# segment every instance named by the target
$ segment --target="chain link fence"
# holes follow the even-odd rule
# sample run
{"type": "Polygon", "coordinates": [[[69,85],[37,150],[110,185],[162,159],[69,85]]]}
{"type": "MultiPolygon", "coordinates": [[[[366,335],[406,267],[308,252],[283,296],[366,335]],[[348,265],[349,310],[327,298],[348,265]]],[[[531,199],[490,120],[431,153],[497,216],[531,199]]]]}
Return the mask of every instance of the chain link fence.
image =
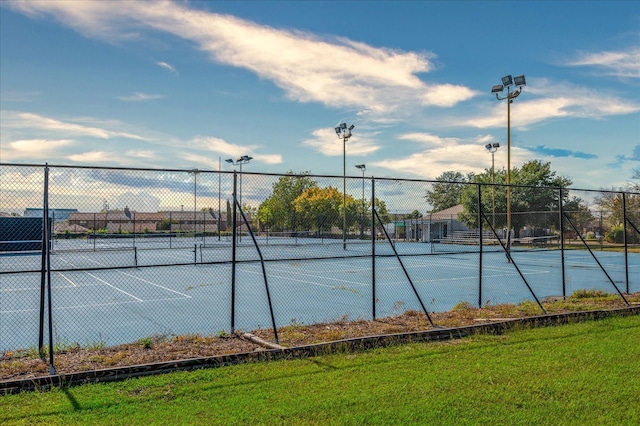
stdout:
{"type": "Polygon", "coordinates": [[[567,296],[577,290],[597,289],[621,295],[640,291],[640,194],[609,191],[471,184],[365,177],[244,173],[201,170],[156,170],[1,164],[0,173],[0,352],[45,345],[113,345],[158,335],[211,334],[351,319],[370,319],[401,314],[406,311],[444,312],[463,302],[479,306],[567,296]],[[456,192],[456,202],[438,210],[428,203],[436,195],[456,192]]]}

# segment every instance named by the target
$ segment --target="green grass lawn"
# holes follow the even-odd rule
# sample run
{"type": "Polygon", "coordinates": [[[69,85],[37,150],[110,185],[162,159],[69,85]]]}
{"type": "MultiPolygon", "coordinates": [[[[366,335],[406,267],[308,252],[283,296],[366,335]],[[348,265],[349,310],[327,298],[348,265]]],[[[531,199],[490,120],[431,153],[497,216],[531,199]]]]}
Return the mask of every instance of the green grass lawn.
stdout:
{"type": "Polygon", "coordinates": [[[377,425],[382,424],[583,425],[640,425],[640,315],[554,327],[514,331],[500,336],[479,336],[451,342],[415,344],[379,349],[361,353],[347,353],[304,359],[251,364],[134,379],[116,383],[89,385],[49,391],[0,396],[0,424],[225,424],[266,424],[356,424],[377,425]]]}

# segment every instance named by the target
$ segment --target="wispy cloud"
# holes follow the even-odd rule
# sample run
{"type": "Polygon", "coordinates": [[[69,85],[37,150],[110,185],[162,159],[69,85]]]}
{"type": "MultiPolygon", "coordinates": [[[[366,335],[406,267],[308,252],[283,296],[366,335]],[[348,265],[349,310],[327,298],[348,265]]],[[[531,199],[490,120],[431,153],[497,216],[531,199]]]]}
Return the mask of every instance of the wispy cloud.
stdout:
{"type": "MultiPolygon", "coordinates": [[[[569,117],[598,119],[606,116],[631,114],[640,111],[640,103],[635,101],[627,100],[609,93],[583,88],[564,82],[552,82],[546,79],[533,79],[517,100],[511,104],[511,125],[515,127],[524,128],[532,124],[556,118],[569,117]]],[[[489,112],[464,121],[460,124],[481,128],[501,127],[506,125],[505,101],[494,103],[489,112]]]]}
{"type": "Polygon", "coordinates": [[[58,154],[62,148],[74,145],[74,141],[65,139],[56,140],[48,139],[25,139],[12,141],[3,145],[2,156],[5,160],[12,161],[18,159],[26,159],[33,160],[46,159],[54,154],[58,154]]]}
{"type": "MultiPolygon", "coordinates": [[[[45,131],[48,133],[55,133],[63,135],[68,138],[83,136],[102,139],[123,138],[138,140],[148,140],[150,139],[132,133],[109,129],[105,126],[117,126],[119,123],[101,123],[106,127],[98,127],[94,125],[86,125],[84,117],[65,121],[32,113],[3,110],[0,116],[0,123],[4,129],[11,129],[35,131],[45,131]]],[[[96,124],[92,120],[90,124],[96,124]]]]}
{"type": "Polygon", "coordinates": [[[428,145],[440,145],[438,146],[448,145],[459,142],[459,139],[455,138],[446,138],[431,134],[425,133],[409,133],[398,136],[400,140],[407,140],[411,141],[418,142],[428,145]]]}
{"type": "Polygon", "coordinates": [[[148,159],[150,160],[158,158],[156,152],[149,150],[129,150],[125,152],[125,156],[128,157],[133,157],[141,159],[148,159]]]}
{"type": "Polygon", "coordinates": [[[162,61],[160,61],[156,62],[157,65],[171,72],[176,73],[177,73],[177,70],[171,65],[166,62],[162,61]]]}
{"type": "MultiPolygon", "coordinates": [[[[331,107],[336,106],[336,93],[340,93],[339,106],[368,110],[370,119],[388,118],[388,114],[407,108],[412,110],[420,106],[432,106],[449,107],[479,94],[465,86],[449,84],[427,84],[417,74],[432,72],[434,54],[427,52],[410,52],[372,46],[345,38],[322,38],[311,33],[273,28],[227,15],[222,15],[189,8],[188,4],[165,1],[154,3],[152,8],[146,2],[124,2],[115,7],[109,2],[85,2],[81,3],[51,0],[46,2],[11,2],[8,6],[32,16],[50,16],[88,36],[112,42],[133,37],[137,31],[146,29],[166,32],[193,42],[214,61],[250,70],[262,78],[270,80],[284,91],[287,97],[298,102],[318,102],[331,107]]],[[[159,62],[159,66],[174,68],[168,64],[159,62]]]]}
{"type": "Polygon", "coordinates": [[[618,77],[631,78],[640,78],[640,48],[634,47],[627,50],[621,51],[582,52],[578,53],[576,58],[562,63],[566,66],[583,67],[593,67],[602,70],[605,74],[618,77]]]}
{"type": "Polygon", "coordinates": [[[142,102],[146,101],[159,99],[164,98],[164,95],[156,94],[149,94],[138,92],[136,92],[131,95],[127,96],[118,96],[117,99],[127,102],[142,102]]]}
{"type": "MultiPolygon", "coordinates": [[[[343,140],[336,137],[336,134],[333,129],[320,128],[312,132],[313,138],[303,141],[302,145],[307,146],[327,156],[343,156],[343,140]]],[[[346,148],[350,155],[365,155],[379,150],[382,147],[370,139],[364,134],[353,135],[346,143],[346,148]]]]}
{"type": "Polygon", "coordinates": [[[100,151],[91,151],[89,152],[79,153],[70,155],[68,158],[73,161],[80,163],[102,163],[120,161],[122,160],[122,155],[118,153],[114,152],[100,151]]]}
{"type": "Polygon", "coordinates": [[[229,156],[229,153],[238,153],[238,155],[244,155],[248,152],[253,152],[260,147],[257,145],[243,145],[235,144],[225,141],[224,139],[213,137],[198,136],[187,142],[186,145],[195,148],[202,150],[210,151],[229,156]]]}
{"type": "MultiPolygon", "coordinates": [[[[262,148],[260,145],[243,145],[231,143],[220,138],[199,136],[187,142],[186,145],[200,150],[209,151],[216,153],[225,158],[233,157],[239,155],[246,155],[250,154],[257,161],[261,161],[267,164],[279,164],[283,162],[281,154],[265,154],[260,152],[262,148]]],[[[203,162],[205,157],[193,157],[193,161],[199,158],[199,162],[203,162]]],[[[211,162],[207,156],[206,162],[211,162]]]]}

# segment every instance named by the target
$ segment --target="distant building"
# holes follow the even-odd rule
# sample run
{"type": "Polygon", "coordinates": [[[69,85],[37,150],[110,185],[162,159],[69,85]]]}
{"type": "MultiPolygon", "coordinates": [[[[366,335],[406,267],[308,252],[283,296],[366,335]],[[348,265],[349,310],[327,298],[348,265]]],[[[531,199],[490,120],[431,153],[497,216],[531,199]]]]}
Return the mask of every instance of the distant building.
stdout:
{"type": "Polygon", "coordinates": [[[385,227],[392,238],[401,238],[403,235],[407,240],[425,242],[439,241],[446,238],[453,233],[463,231],[468,231],[468,229],[458,218],[459,214],[463,212],[464,210],[462,205],[458,205],[418,218],[409,218],[392,222],[385,227]]]}
{"type": "MultiPolygon", "coordinates": [[[[56,222],[67,220],[72,213],[75,213],[79,210],[75,209],[63,209],[49,208],[49,217],[53,219],[56,222]]],[[[26,208],[24,213],[24,217],[36,217],[43,218],[43,208],[26,208]]]]}
{"type": "Polygon", "coordinates": [[[153,232],[157,231],[158,226],[162,220],[162,213],[134,212],[125,207],[125,210],[110,210],[105,212],[89,213],[85,213],[75,212],[70,214],[68,220],[70,227],[77,225],[87,229],[94,230],[105,229],[111,232],[153,232]]]}

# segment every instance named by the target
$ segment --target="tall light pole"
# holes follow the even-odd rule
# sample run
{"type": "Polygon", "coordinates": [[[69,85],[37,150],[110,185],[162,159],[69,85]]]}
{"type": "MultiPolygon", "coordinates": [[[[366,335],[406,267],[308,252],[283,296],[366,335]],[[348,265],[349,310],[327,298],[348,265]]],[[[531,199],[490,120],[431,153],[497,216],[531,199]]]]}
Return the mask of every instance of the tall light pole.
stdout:
{"type": "Polygon", "coordinates": [[[495,230],[495,195],[494,176],[495,166],[494,155],[497,150],[500,146],[500,144],[496,142],[497,143],[490,143],[485,145],[485,148],[491,153],[492,159],[491,177],[492,191],[492,225],[495,230]]]}
{"type": "Polygon", "coordinates": [[[366,165],[364,164],[357,164],[359,165],[354,166],[362,171],[362,208],[361,229],[361,238],[363,237],[364,233],[364,223],[365,207],[364,186],[364,174],[366,169],[366,165]]]}
{"type": "Polygon", "coordinates": [[[346,142],[352,135],[351,131],[356,127],[352,124],[347,127],[346,123],[343,122],[334,128],[338,137],[343,140],[343,249],[346,250],[346,142]]]}
{"type": "Polygon", "coordinates": [[[510,148],[511,144],[510,139],[510,106],[514,99],[518,97],[522,91],[522,87],[526,85],[525,75],[513,77],[509,75],[502,77],[502,84],[492,86],[491,93],[495,93],[497,100],[507,100],[507,250],[510,250],[511,232],[511,212],[510,163],[510,148]],[[506,86],[507,90],[507,95],[503,97],[498,96],[502,92],[506,86]],[[511,91],[512,86],[516,86],[516,90],[511,91]]]}
{"type": "MultiPolygon", "coordinates": [[[[234,165],[239,165],[240,172],[239,193],[239,198],[238,202],[241,208],[242,206],[242,165],[248,163],[254,158],[246,155],[242,155],[244,156],[237,157],[235,161],[231,158],[224,160],[227,162],[234,165]]],[[[239,241],[241,238],[239,235],[239,241]]],[[[245,225],[249,226],[248,224],[245,225]]],[[[226,219],[229,220],[229,218],[226,219]]],[[[235,207],[234,210],[235,212],[235,207]]]]}

